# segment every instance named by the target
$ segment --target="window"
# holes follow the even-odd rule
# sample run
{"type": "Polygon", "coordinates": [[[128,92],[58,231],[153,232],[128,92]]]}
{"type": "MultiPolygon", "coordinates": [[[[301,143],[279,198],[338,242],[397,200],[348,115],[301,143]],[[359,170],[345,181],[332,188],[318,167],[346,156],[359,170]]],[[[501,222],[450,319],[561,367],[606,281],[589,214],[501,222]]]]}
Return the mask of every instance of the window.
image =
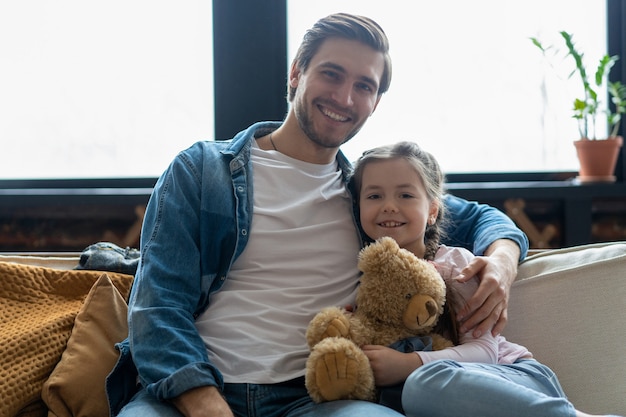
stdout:
{"type": "Polygon", "coordinates": [[[0,134],[3,158],[0,168],[0,179],[23,178],[73,178],[150,177],[160,175],[177,152],[198,140],[213,138],[212,3],[204,0],[183,0],[175,2],[160,0],[123,0],[101,1],[65,0],[25,0],[0,2],[0,134]]]}
{"type": "Polygon", "coordinates": [[[578,166],[572,141],[578,137],[577,125],[571,114],[573,99],[581,94],[580,79],[567,80],[567,75],[573,68],[568,58],[563,67],[550,67],[528,37],[537,37],[547,44],[563,45],[557,32],[563,30],[572,33],[577,44],[586,52],[585,59],[588,67],[595,68],[597,61],[606,51],[606,0],[568,0],[509,2],[497,0],[481,0],[469,2],[465,0],[403,2],[397,1],[360,0],[348,1],[320,0],[313,2],[290,0],[288,4],[288,24],[289,56],[293,57],[304,31],[320,17],[334,12],[343,11],[366,15],[380,23],[390,39],[393,68],[391,88],[361,132],[343,148],[350,159],[356,159],[366,148],[400,140],[414,140],[436,155],[446,172],[576,171],[578,166]]]}
{"type": "MultiPolygon", "coordinates": [[[[259,111],[270,99],[284,104],[283,80],[277,89],[277,98],[262,94],[262,107],[249,98],[259,96],[247,90],[232,99],[239,110],[231,123],[236,127],[223,134],[214,134],[214,116],[212,4],[201,0],[183,0],[176,2],[137,0],[88,1],[74,0],[0,1],[0,137],[4,159],[0,167],[0,179],[157,177],[177,152],[198,140],[228,137],[248,124],[248,120],[266,119],[259,111]]],[[[564,81],[566,70],[550,68],[528,38],[536,35],[547,43],[558,42],[558,30],[573,32],[591,67],[606,49],[606,0],[566,0],[511,2],[493,0],[430,2],[415,2],[356,0],[303,2],[292,0],[287,1],[288,25],[288,65],[305,29],[324,14],[341,11],[365,14],[379,21],[390,37],[395,71],[391,88],[360,134],[343,148],[352,160],[368,147],[403,139],[415,140],[436,154],[447,172],[576,171],[577,164],[571,140],[578,135],[570,110],[572,98],[579,95],[579,80],[564,81]]],[[[282,34],[271,37],[265,20],[263,38],[254,32],[254,49],[282,42],[282,34]]],[[[267,2],[272,14],[284,11],[282,2],[267,2]]],[[[268,56],[263,66],[271,71],[279,58],[268,56]]],[[[239,6],[238,17],[248,19],[249,5],[239,6]]],[[[221,80],[222,86],[241,82],[241,74],[237,80],[221,80]]],[[[271,21],[273,29],[282,25],[271,21]]]]}

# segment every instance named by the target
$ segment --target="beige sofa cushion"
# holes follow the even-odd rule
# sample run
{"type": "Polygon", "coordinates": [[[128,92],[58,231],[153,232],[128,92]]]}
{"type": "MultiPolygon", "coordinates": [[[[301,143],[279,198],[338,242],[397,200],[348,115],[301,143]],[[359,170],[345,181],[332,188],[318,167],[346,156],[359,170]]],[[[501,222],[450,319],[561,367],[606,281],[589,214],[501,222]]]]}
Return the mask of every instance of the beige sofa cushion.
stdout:
{"type": "Polygon", "coordinates": [[[616,242],[581,246],[550,251],[529,257],[520,266],[517,280],[513,286],[509,308],[509,322],[503,334],[510,340],[527,346],[538,360],[550,366],[556,373],[568,397],[579,410],[589,413],[626,414],[626,322],[623,309],[626,304],[626,242],[616,242]]]}

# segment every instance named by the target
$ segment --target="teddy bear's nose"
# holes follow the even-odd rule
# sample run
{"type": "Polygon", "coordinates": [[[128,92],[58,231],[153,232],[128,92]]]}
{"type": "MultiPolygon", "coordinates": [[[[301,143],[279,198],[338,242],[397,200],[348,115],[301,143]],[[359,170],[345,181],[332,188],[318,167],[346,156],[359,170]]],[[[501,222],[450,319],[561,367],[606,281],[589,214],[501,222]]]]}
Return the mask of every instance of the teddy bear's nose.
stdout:
{"type": "Polygon", "coordinates": [[[437,312],[437,307],[433,300],[428,300],[426,304],[426,308],[428,312],[430,315],[431,316],[435,315],[437,312]]]}

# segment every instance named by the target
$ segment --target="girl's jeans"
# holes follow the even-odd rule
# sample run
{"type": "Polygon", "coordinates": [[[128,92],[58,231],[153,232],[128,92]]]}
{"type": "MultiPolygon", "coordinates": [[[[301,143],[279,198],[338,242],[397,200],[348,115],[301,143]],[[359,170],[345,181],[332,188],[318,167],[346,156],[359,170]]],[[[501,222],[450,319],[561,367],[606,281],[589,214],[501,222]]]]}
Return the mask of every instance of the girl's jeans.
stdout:
{"type": "Polygon", "coordinates": [[[410,375],[405,383],[402,395],[402,405],[407,417],[448,417],[469,416],[492,417],[510,417],[575,416],[575,409],[567,399],[554,372],[544,365],[534,360],[522,359],[510,365],[496,364],[464,363],[447,360],[436,361],[420,367],[410,375]]]}
{"type": "MultiPolygon", "coordinates": [[[[312,403],[302,382],[301,384],[272,384],[268,385],[256,384],[225,384],[224,394],[233,412],[236,417],[401,417],[402,415],[389,408],[371,402],[359,401],[335,401],[319,404],[312,403]]],[[[133,398],[120,412],[119,417],[159,416],[166,417],[179,417],[183,416],[171,404],[159,401],[144,390],[140,390],[133,398]]]]}

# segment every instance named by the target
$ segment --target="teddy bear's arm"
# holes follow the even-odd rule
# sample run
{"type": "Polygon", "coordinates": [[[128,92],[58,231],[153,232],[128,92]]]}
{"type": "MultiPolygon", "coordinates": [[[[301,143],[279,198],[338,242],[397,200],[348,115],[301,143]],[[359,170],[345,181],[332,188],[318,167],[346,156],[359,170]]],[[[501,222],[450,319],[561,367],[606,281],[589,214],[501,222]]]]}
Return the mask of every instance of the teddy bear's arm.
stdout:
{"type": "Polygon", "coordinates": [[[349,314],[346,310],[336,307],[327,307],[320,311],[310,322],[306,334],[307,342],[310,348],[314,346],[323,339],[330,337],[349,337],[350,333],[350,323],[349,314]]]}

